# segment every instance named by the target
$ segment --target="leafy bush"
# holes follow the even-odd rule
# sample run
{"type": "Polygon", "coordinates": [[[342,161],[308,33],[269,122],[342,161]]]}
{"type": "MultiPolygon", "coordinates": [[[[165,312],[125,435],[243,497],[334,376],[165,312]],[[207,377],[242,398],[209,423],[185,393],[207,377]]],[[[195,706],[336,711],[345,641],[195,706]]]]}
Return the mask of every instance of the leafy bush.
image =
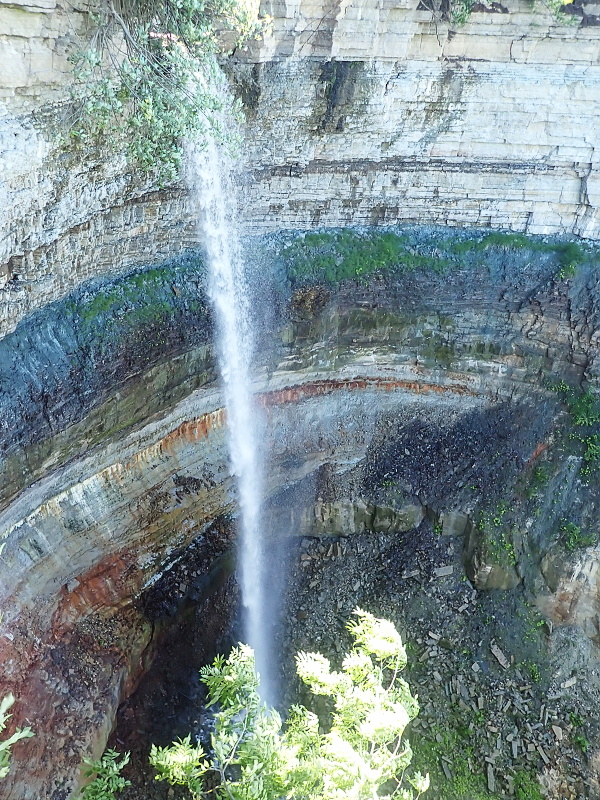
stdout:
{"type": "Polygon", "coordinates": [[[582,475],[588,476],[597,469],[600,464],[600,433],[598,429],[600,422],[600,401],[588,391],[583,392],[571,387],[563,380],[551,387],[560,394],[570,416],[574,431],[569,437],[583,444],[583,465],[581,471],[582,475]]]}
{"type": "Polygon", "coordinates": [[[210,705],[216,706],[215,729],[211,737],[212,757],[207,761],[201,748],[192,746],[188,738],[167,748],[153,748],[152,763],[160,770],[157,779],[187,785],[195,799],[202,796],[201,778],[209,772],[218,782],[216,796],[230,800],[274,800],[285,797],[301,800],[371,800],[375,797],[400,800],[412,800],[428,788],[428,777],[417,773],[409,777],[404,775],[413,757],[410,745],[403,736],[406,726],[418,714],[418,703],[399,674],[406,664],[406,653],[400,637],[392,624],[358,609],[349,629],[355,640],[354,648],[345,658],[339,671],[332,670],[329,661],[320,654],[300,652],[296,658],[298,675],[313,694],[328,697],[333,706],[328,732],[321,733],[318,715],[302,706],[293,706],[284,727],[278,711],[266,707],[260,700],[252,650],[243,644],[234,648],[228,658],[218,656],[212,666],[203,668],[200,676],[208,688],[210,705]],[[186,765],[182,771],[175,766],[178,760],[186,765]]]}
{"type": "MultiPolygon", "coordinates": [[[[22,739],[34,736],[30,728],[27,727],[23,729],[18,729],[7,739],[0,742],[0,779],[4,778],[8,775],[10,768],[11,747],[22,739]]],[[[0,703],[0,734],[4,731],[11,714],[7,712],[13,706],[15,699],[13,695],[9,693],[0,703]]]]}
{"type": "Polygon", "coordinates": [[[203,778],[209,767],[209,763],[204,759],[205,753],[200,745],[195,746],[191,744],[191,738],[189,735],[183,739],[179,740],[169,747],[163,748],[151,745],[150,764],[158,770],[157,780],[166,780],[172,785],[186,785],[195,799],[201,797],[203,792],[203,778]]]}
{"type": "Polygon", "coordinates": [[[232,46],[238,45],[261,29],[257,19],[257,5],[251,0],[120,0],[119,4],[109,0],[98,15],[92,17],[94,28],[89,43],[71,55],[76,83],[74,90],[75,115],[70,136],[75,144],[90,145],[98,142],[123,141],[130,157],[142,171],[156,171],[162,183],[177,178],[182,160],[181,141],[183,137],[202,137],[208,130],[218,132],[216,113],[223,108],[224,94],[216,87],[215,76],[219,71],[214,58],[224,30],[232,31],[232,46]]]}
{"type": "Polygon", "coordinates": [[[514,782],[516,800],[542,800],[542,795],[540,786],[537,780],[529,773],[523,770],[519,770],[515,775],[514,782]]]}
{"type": "Polygon", "coordinates": [[[113,800],[115,794],[130,785],[130,781],[123,778],[120,773],[125,765],[129,762],[130,754],[126,753],[119,762],[120,753],[108,748],[100,760],[84,760],[87,767],[83,773],[88,777],[95,776],[92,781],[85,786],[79,796],[79,800],[113,800]]]}
{"type": "Polygon", "coordinates": [[[593,534],[582,532],[580,527],[569,521],[563,521],[560,528],[564,544],[566,548],[569,552],[573,552],[577,549],[591,546],[596,543],[596,538],[593,534]]]}

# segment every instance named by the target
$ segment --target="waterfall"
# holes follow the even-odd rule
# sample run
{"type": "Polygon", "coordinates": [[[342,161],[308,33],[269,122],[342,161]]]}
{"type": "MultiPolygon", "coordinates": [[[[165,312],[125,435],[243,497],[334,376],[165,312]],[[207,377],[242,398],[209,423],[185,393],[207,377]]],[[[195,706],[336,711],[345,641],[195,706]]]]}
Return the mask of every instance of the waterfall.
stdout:
{"type": "Polygon", "coordinates": [[[192,148],[191,155],[192,188],[196,195],[200,209],[200,225],[208,259],[209,295],[216,317],[218,357],[227,416],[229,450],[232,469],[236,477],[239,500],[239,557],[245,633],[248,644],[254,649],[257,669],[261,677],[261,695],[264,700],[273,701],[267,618],[265,604],[265,573],[264,550],[261,520],[262,468],[259,446],[260,411],[255,404],[252,389],[251,365],[253,348],[252,325],[253,312],[250,299],[248,276],[238,232],[236,208],[236,190],[231,177],[232,171],[230,158],[210,137],[204,150],[192,148]]]}

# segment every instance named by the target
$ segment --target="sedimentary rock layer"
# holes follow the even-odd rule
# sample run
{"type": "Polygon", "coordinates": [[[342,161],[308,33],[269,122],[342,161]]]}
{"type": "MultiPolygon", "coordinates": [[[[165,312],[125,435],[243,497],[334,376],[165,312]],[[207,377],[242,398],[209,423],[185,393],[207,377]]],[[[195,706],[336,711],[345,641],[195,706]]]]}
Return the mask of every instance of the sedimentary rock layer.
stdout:
{"type": "MultiPolygon", "coordinates": [[[[193,540],[201,541],[215,517],[236,510],[225,449],[224,417],[211,363],[210,330],[197,269],[170,265],[84,290],[45,310],[4,340],[19,390],[2,396],[3,414],[16,422],[3,430],[4,466],[12,487],[4,492],[2,513],[0,695],[11,688],[19,698],[14,723],[33,723],[37,736],[15,748],[15,765],[7,786],[9,800],[67,797],[77,781],[82,757],[102,751],[119,702],[132,688],[152,651],[152,627],[136,605],[141,592],[193,540]],[[45,362],[45,393],[39,391],[39,365],[50,341],[52,358],[45,362]],[[76,306],[78,324],[65,326],[65,307],[76,306]],[[28,409],[28,425],[18,425],[19,409],[28,409]],[[188,335],[174,336],[185,322],[188,335]]],[[[340,475],[339,485],[369,464],[354,493],[326,495],[319,487],[298,510],[296,533],[412,527],[431,509],[469,510],[464,485],[474,469],[491,494],[500,474],[515,475],[543,452],[559,404],[545,380],[597,381],[598,276],[587,267],[568,281],[556,276],[556,266],[544,256],[525,267],[507,253],[477,267],[458,267],[441,279],[434,273],[391,274],[366,284],[322,285],[315,291],[309,286],[279,286],[280,316],[269,325],[274,347],[264,349],[256,386],[270,445],[269,496],[292,490],[326,469],[340,475]],[[387,473],[404,487],[392,505],[376,494],[387,473]]],[[[274,509],[275,531],[289,530],[291,520],[274,509]]],[[[581,595],[582,609],[589,606],[589,591],[581,595]]]]}
{"type": "MultiPolygon", "coordinates": [[[[598,238],[597,115],[600,31],[583,7],[575,25],[560,22],[543,6],[532,9],[522,0],[503,7],[478,3],[465,26],[456,26],[411,0],[405,3],[263,4],[263,11],[274,18],[271,36],[224,59],[234,92],[242,99],[247,120],[241,176],[244,220],[249,231],[406,221],[500,227],[535,233],[569,233],[598,238]]],[[[149,178],[141,178],[107,142],[96,152],[69,147],[71,67],[66,59],[89,35],[87,8],[44,0],[26,2],[0,2],[1,75],[0,151],[3,169],[0,197],[4,211],[0,229],[0,334],[5,335],[29,312],[64,295],[89,277],[114,274],[186,251],[197,244],[194,206],[180,184],[159,190],[149,178]]]]}

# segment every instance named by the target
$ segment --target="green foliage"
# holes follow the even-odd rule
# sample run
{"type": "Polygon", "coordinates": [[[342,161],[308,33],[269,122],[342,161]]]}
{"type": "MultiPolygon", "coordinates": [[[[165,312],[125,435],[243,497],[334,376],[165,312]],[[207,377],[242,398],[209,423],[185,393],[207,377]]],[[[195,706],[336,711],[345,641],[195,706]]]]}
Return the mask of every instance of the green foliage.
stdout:
{"type": "Polygon", "coordinates": [[[170,746],[162,748],[152,745],[149,759],[150,764],[158,770],[157,780],[165,780],[171,785],[180,785],[187,786],[191,793],[193,798],[200,798],[203,792],[204,776],[211,766],[205,759],[205,753],[200,745],[193,746],[189,735],[170,746]]]}
{"type": "Polygon", "coordinates": [[[521,669],[524,674],[528,675],[533,683],[540,683],[542,679],[542,674],[539,666],[534,660],[528,659],[519,664],[519,668],[521,669]]]}
{"type": "MultiPolygon", "coordinates": [[[[11,747],[16,743],[22,739],[34,736],[30,728],[27,727],[23,729],[18,729],[7,739],[0,741],[0,779],[5,778],[8,774],[10,769],[11,747]]],[[[15,699],[13,695],[9,694],[0,701],[0,734],[4,731],[11,716],[9,709],[13,706],[15,699]]]]}
{"type": "Polygon", "coordinates": [[[533,644],[539,643],[541,631],[546,623],[545,619],[540,613],[536,607],[523,600],[520,608],[517,609],[517,617],[521,620],[523,635],[523,642],[533,644]]]}
{"type": "Polygon", "coordinates": [[[443,20],[458,26],[464,25],[468,20],[470,16],[474,2],[474,0],[449,0],[449,3],[445,5],[436,4],[433,0],[424,0],[423,6],[432,13],[434,20],[438,21],[443,20]]]}
{"type": "Polygon", "coordinates": [[[526,490],[526,496],[531,499],[537,496],[548,484],[550,477],[548,470],[542,465],[538,465],[533,469],[529,483],[526,490]]]}
{"type": "Polygon", "coordinates": [[[437,255],[418,254],[409,244],[406,238],[392,231],[359,233],[354,231],[338,231],[336,232],[309,233],[297,239],[283,250],[282,255],[290,278],[299,282],[315,280],[333,284],[343,280],[363,280],[373,274],[396,268],[406,271],[413,271],[417,269],[427,269],[442,273],[449,265],[449,261],[437,255]]]}
{"type": "Polygon", "coordinates": [[[208,689],[210,705],[216,706],[214,733],[211,738],[212,755],[209,764],[199,748],[192,758],[189,738],[168,748],[153,748],[154,763],[160,770],[159,779],[173,780],[170,766],[177,750],[183,753],[181,758],[195,770],[191,781],[184,771],[177,773],[177,782],[186,784],[195,798],[202,796],[201,779],[209,769],[217,778],[216,796],[230,800],[277,800],[285,797],[300,800],[372,800],[376,797],[389,800],[413,800],[428,788],[428,777],[419,773],[404,776],[412,757],[411,748],[404,736],[406,725],[418,714],[418,705],[407,684],[398,674],[406,664],[406,654],[401,638],[391,623],[357,609],[349,629],[355,640],[354,648],[345,658],[339,671],[333,670],[328,660],[319,654],[300,652],[297,657],[298,676],[313,694],[329,698],[332,708],[329,730],[322,734],[317,715],[303,706],[293,706],[284,727],[277,711],[267,708],[260,700],[252,650],[243,644],[235,648],[227,658],[218,655],[212,666],[202,668],[201,677],[208,689]]]}
{"type": "Polygon", "coordinates": [[[80,347],[87,350],[93,360],[112,360],[116,350],[123,347],[126,341],[137,342],[142,336],[150,347],[158,349],[165,341],[170,331],[183,325],[183,317],[193,315],[199,323],[208,325],[208,312],[201,292],[195,291],[202,274],[198,261],[190,260],[175,264],[170,262],[160,267],[126,274],[108,283],[83,288],[61,302],[65,313],[72,321],[80,347]]]}
{"type": "Polygon", "coordinates": [[[490,250],[523,251],[523,256],[537,253],[548,254],[550,262],[557,267],[556,278],[563,279],[574,275],[578,266],[597,257],[589,245],[583,246],[575,242],[548,241],[523,234],[498,231],[483,235],[474,234],[468,238],[442,236],[434,233],[426,240],[416,237],[408,230],[401,232],[386,229],[356,231],[332,230],[309,233],[297,236],[283,247],[280,253],[289,277],[297,283],[320,282],[334,284],[344,280],[366,281],[370,276],[390,273],[403,274],[419,270],[433,271],[442,274],[454,266],[481,266],[483,254],[490,250]]]}
{"type": "Polygon", "coordinates": [[[600,404],[590,392],[583,392],[581,393],[571,392],[566,395],[567,406],[574,425],[579,426],[592,426],[600,423],[600,404]]]}
{"type": "Polygon", "coordinates": [[[505,526],[505,516],[509,510],[507,503],[501,502],[491,510],[480,512],[478,525],[483,535],[483,543],[486,556],[499,565],[514,566],[517,562],[513,543],[512,534],[505,526]]]}
{"type": "Polygon", "coordinates": [[[156,171],[160,181],[164,183],[177,177],[182,163],[181,140],[185,137],[202,139],[208,130],[219,133],[216,113],[223,108],[223,93],[215,88],[218,69],[213,56],[220,47],[220,37],[225,29],[232,32],[232,46],[236,46],[259,31],[256,5],[250,0],[122,0],[118,5],[109,0],[94,19],[95,28],[88,43],[71,56],[76,83],[73,93],[76,110],[70,134],[73,144],[84,146],[119,141],[125,145],[128,155],[142,171],[156,171]]]}
{"type": "Polygon", "coordinates": [[[436,800],[487,800],[492,796],[488,793],[485,776],[476,770],[477,762],[471,742],[471,732],[467,725],[456,723],[450,727],[439,724],[433,725],[422,735],[422,739],[415,746],[415,762],[418,767],[426,763],[431,773],[431,785],[436,800]],[[442,767],[443,759],[450,774],[448,778],[442,767]]]}
{"type": "Polygon", "coordinates": [[[469,20],[474,2],[474,0],[451,0],[450,7],[450,17],[452,22],[460,26],[464,24],[469,20]]]}
{"type": "Polygon", "coordinates": [[[516,800],[543,800],[540,784],[533,775],[523,770],[518,770],[514,777],[515,796],[516,800]]]}
{"type": "Polygon", "coordinates": [[[571,435],[572,439],[580,442],[583,446],[583,465],[581,471],[582,475],[589,475],[600,466],[600,433],[598,429],[600,422],[600,402],[592,393],[572,388],[563,380],[552,388],[560,394],[570,416],[574,431],[571,435]]]}
{"type": "Polygon", "coordinates": [[[584,719],[582,715],[572,710],[569,714],[569,722],[574,728],[578,728],[583,727],[584,719]]]}
{"type": "Polygon", "coordinates": [[[85,776],[94,778],[84,787],[79,796],[79,800],[113,800],[116,794],[131,784],[124,778],[119,774],[128,762],[131,754],[127,753],[119,760],[120,754],[109,748],[99,760],[84,760],[87,767],[84,771],[85,776]]]}
{"type": "Polygon", "coordinates": [[[596,538],[593,534],[582,532],[580,527],[569,521],[563,520],[560,529],[564,545],[569,552],[573,552],[577,549],[591,546],[596,543],[596,538]]]}
{"type": "Polygon", "coordinates": [[[565,13],[564,6],[570,3],[572,0],[542,0],[542,4],[551,12],[557,22],[566,25],[574,26],[579,24],[579,17],[565,13]]]}
{"type": "Polygon", "coordinates": [[[584,446],[584,466],[582,470],[582,474],[589,474],[600,459],[600,435],[591,430],[600,423],[600,403],[590,392],[582,392],[568,385],[563,380],[550,388],[560,394],[570,416],[575,432],[571,434],[571,438],[581,442],[584,446]]]}
{"type": "Polygon", "coordinates": [[[457,254],[472,251],[484,251],[491,247],[511,249],[526,249],[532,252],[551,253],[556,255],[559,267],[557,277],[563,279],[574,275],[578,266],[585,261],[586,255],[582,247],[577,242],[548,242],[530,237],[524,234],[516,233],[508,233],[499,231],[488,234],[479,239],[469,239],[457,242],[451,245],[452,251],[457,254]]]}
{"type": "Polygon", "coordinates": [[[578,746],[584,754],[586,753],[589,748],[589,742],[585,735],[581,731],[577,731],[571,737],[574,744],[578,746]]]}

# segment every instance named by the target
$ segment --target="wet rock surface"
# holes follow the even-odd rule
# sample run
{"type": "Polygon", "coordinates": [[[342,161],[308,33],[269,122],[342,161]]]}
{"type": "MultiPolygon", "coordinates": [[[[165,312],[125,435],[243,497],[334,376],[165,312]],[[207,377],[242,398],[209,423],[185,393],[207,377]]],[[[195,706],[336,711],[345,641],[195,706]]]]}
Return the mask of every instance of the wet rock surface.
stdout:
{"type": "Polygon", "coordinates": [[[166,746],[176,739],[190,734],[208,744],[210,725],[210,711],[205,708],[205,688],[199,681],[199,667],[211,662],[217,653],[228,651],[240,638],[238,601],[238,589],[233,578],[229,577],[204,601],[183,607],[162,634],[153,663],[137,690],[119,709],[108,745],[121,752],[131,752],[131,759],[123,774],[133,784],[120,795],[125,800],[187,800],[189,793],[181,787],[173,787],[154,779],[155,772],[147,764],[151,744],[166,746]]]}

